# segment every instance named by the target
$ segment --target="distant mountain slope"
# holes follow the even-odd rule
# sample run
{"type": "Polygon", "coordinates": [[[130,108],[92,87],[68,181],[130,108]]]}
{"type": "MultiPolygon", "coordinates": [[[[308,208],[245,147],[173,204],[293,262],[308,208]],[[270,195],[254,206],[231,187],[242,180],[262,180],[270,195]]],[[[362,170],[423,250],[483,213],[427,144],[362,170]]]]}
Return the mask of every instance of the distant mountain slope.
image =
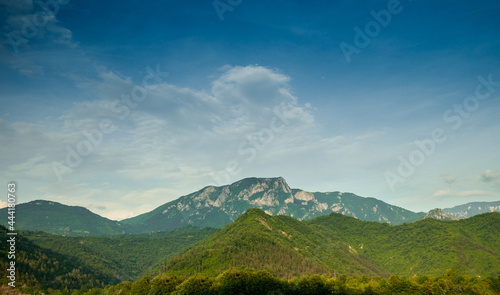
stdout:
{"type": "Polygon", "coordinates": [[[304,221],[299,221],[287,216],[271,216],[259,209],[250,209],[234,222],[219,230],[204,241],[169,261],[166,266],[168,275],[191,275],[197,273],[213,276],[231,267],[239,267],[255,269],[265,269],[280,277],[285,278],[311,273],[359,275],[378,275],[387,276],[393,274],[409,276],[420,275],[438,275],[451,268],[458,273],[476,276],[500,276],[500,213],[489,213],[458,221],[442,221],[430,218],[415,222],[396,226],[375,222],[368,222],[335,213],[304,221]]]}
{"type": "Polygon", "coordinates": [[[259,209],[250,209],[234,221],[191,249],[169,261],[166,266],[168,274],[192,275],[198,273],[215,276],[223,270],[233,267],[243,267],[255,269],[266,269],[283,278],[290,278],[304,274],[325,273],[388,275],[379,265],[367,256],[353,252],[350,246],[337,236],[325,236],[315,230],[304,223],[288,216],[272,216],[259,209]]]}
{"type": "MultiPolygon", "coordinates": [[[[87,236],[116,235],[128,232],[125,226],[118,222],[107,219],[96,214],[83,207],[65,205],[52,201],[36,200],[26,203],[20,204],[16,206],[16,228],[20,230],[25,230],[42,231],[58,235],[73,236],[87,236]]],[[[7,226],[8,221],[7,216],[8,209],[4,208],[0,210],[0,215],[5,217],[0,219],[0,224],[7,226]]]]}
{"type": "Polygon", "coordinates": [[[500,200],[495,202],[473,202],[462,205],[457,206],[450,208],[443,209],[444,213],[454,216],[458,218],[468,218],[479,214],[491,212],[500,212],[500,200]]]}
{"type": "Polygon", "coordinates": [[[307,219],[331,213],[332,212],[354,217],[361,220],[368,221],[375,221],[397,225],[418,220],[420,220],[426,214],[421,212],[417,213],[395,206],[386,203],[380,200],[373,198],[367,198],[358,196],[352,193],[342,193],[338,192],[328,193],[316,193],[318,192],[312,194],[321,204],[329,204],[328,211],[323,214],[315,214],[312,216],[307,216],[307,219]]]}
{"type": "Polygon", "coordinates": [[[396,206],[392,206],[377,199],[360,197],[353,194],[336,192],[328,193],[311,193],[296,189],[291,189],[282,177],[276,178],[247,178],[229,185],[219,187],[211,186],[206,187],[201,190],[165,204],[150,212],[131,218],[120,221],[134,227],[136,232],[148,230],[152,231],[173,229],[190,224],[202,227],[207,226],[220,228],[233,221],[250,208],[259,208],[272,215],[287,215],[301,220],[336,212],[355,217],[364,220],[387,222],[393,224],[400,224],[406,222],[411,222],[422,218],[425,213],[415,213],[396,206]]]}

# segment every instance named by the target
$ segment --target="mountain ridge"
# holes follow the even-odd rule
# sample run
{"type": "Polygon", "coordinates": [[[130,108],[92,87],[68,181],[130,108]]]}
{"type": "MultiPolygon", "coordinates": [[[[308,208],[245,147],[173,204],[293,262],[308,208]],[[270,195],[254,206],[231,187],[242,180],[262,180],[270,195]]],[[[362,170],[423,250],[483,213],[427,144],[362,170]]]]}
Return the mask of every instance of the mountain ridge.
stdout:
{"type": "Polygon", "coordinates": [[[272,215],[288,215],[299,220],[308,219],[334,212],[352,216],[365,220],[385,222],[397,224],[419,220],[426,213],[415,213],[400,207],[394,206],[373,198],[364,198],[351,193],[331,192],[317,192],[313,193],[297,189],[291,189],[282,177],[274,178],[246,178],[229,185],[221,186],[207,186],[200,190],[164,204],[149,212],[120,221],[123,223],[139,229],[144,228],[150,228],[154,230],[167,230],[186,225],[205,226],[220,228],[233,221],[247,210],[251,208],[259,208],[272,215]]]}
{"type": "MultiPolygon", "coordinates": [[[[252,177],[243,179],[224,186],[206,186],[199,190],[166,203],[148,212],[119,221],[114,221],[98,215],[83,207],[65,205],[52,201],[37,200],[17,205],[19,219],[16,225],[19,229],[30,230],[40,230],[55,234],[75,236],[98,235],[112,235],[135,234],[176,229],[189,225],[200,227],[210,227],[221,228],[235,220],[247,210],[251,208],[259,208],[272,215],[287,215],[300,220],[305,220],[335,212],[362,220],[384,222],[394,225],[413,222],[426,217],[443,218],[444,214],[450,218],[467,218],[485,212],[500,211],[500,202],[475,202],[444,209],[438,215],[421,212],[414,212],[371,197],[364,197],[346,192],[309,192],[290,187],[283,177],[265,178],[252,177]]],[[[7,218],[0,220],[0,224],[7,225],[7,218]]],[[[7,208],[2,208],[0,214],[7,214],[7,208]]]]}
{"type": "Polygon", "coordinates": [[[493,202],[471,202],[464,204],[452,207],[453,208],[447,208],[443,209],[443,212],[449,215],[459,218],[467,218],[479,214],[486,212],[500,212],[500,201],[495,201],[493,202]]]}

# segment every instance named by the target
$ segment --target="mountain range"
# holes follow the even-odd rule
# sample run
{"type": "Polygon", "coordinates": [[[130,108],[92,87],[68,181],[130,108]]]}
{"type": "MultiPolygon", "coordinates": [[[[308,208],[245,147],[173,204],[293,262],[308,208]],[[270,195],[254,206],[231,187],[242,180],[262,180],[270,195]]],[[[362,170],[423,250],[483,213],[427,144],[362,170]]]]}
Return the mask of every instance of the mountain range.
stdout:
{"type": "Polygon", "coordinates": [[[166,230],[190,224],[201,227],[207,226],[220,228],[235,220],[247,210],[253,208],[259,208],[272,215],[287,215],[299,220],[309,219],[334,212],[358,218],[362,220],[385,222],[396,224],[418,220],[425,214],[412,212],[399,207],[393,206],[373,198],[363,198],[350,193],[333,192],[321,193],[312,193],[297,189],[291,189],[282,177],[276,178],[247,178],[226,186],[208,186],[196,192],[167,203],[150,212],[131,218],[122,220],[122,223],[134,227],[138,230],[145,228],[153,230],[166,230]]]}
{"type": "MultiPolygon", "coordinates": [[[[247,178],[225,186],[210,186],[162,205],[151,211],[119,222],[102,217],[82,207],[65,205],[51,201],[38,200],[18,205],[16,212],[16,227],[20,229],[40,231],[61,235],[76,236],[91,236],[133,234],[176,229],[189,225],[200,227],[208,227],[221,228],[234,221],[250,208],[259,208],[271,215],[286,215],[299,220],[307,220],[334,212],[366,221],[375,221],[396,225],[412,222],[430,217],[447,220],[458,218],[466,218],[486,212],[500,212],[500,201],[494,202],[471,203],[438,211],[432,210],[428,213],[420,212],[416,213],[406,209],[388,204],[380,200],[358,196],[352,193],[332,192],[309,192],[298,189],[291,189],[282,177],[275,178],[247,178]]],[[[0,224],[7,226],[8,218],[1,218],[0,224]]],[[[0,214],[7,216],[7,208],[2,208],[0,214]]]]}
{"type": "MultiPolygon", "coordinates": [[[[500,213],[496,212],[482,214],[466,219],[446,221],[429,218],[396,226],[386,223],[362,221],[352,217],[334,213],[300,221],[289,216],[282,215],[272,216],[256,207],[248,210],[233,222],[218,230],[211,228],[202,229],[192,226],[164,232],[113,237],[71,237],[54,235],[41,232],[19,231],[16,239],[19,244],[16,261],[19,285],[29,286],[46,293],[55,290],[69,288],[94,288],[123,281],[118,287],[127,289],[130,283],[123,280],[135,280],[135,287],[147,286],[152,275],[160,274],[161,282],[167,283],[180,277],[217,277],[231,269],[254,270],[264,270],[279,278],[288,279],[315,274],[334,277],[346,275],[362,276],[376,278],[388,278],[392,275],[402,275],[406,277],[420,276],[423,283],[430,276],[452,273],[457,274],[457,282],[464,281],[463,275],[489,277],[500,276],[500,213]]],[[[8,243],[0,243],[0,267],[8,268],[8,243]]],[[[6,229],[0,226],[0,238],[7,239],[6,229]]],[[[0,282],[5,285],[7,279],[4,275],[0,282]]]]}

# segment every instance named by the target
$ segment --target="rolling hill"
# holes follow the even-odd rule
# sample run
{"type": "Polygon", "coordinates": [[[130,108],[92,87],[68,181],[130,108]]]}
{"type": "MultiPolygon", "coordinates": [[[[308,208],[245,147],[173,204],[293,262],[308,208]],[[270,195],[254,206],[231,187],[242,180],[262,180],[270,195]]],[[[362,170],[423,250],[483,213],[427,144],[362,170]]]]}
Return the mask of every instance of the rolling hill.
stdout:
{"type": "Polygon", "coordinates": [[[418,275],[437,275],[444,272],[448,269],[453,269],[462,274],[488,276],[500,276],[500,212],[482,214],[466,219],[451,221],[445,221],[429,218],[412,223],[395,226],[379,223],[362,221],[335,214],[319,217],[305,222],[311,227],[325,235],[342,236],[343,240],[351,245],[354,250],[375,260],[383,269],[392,274],[409,276],[418,275]]]}
{"type": "Polygon", "coordinates": [[[455,221],[442,221],[430,218],[411,223],[395,226],[384,223],[362,221],[354,218],[334,213],[305,221],[299,221],[287,216],[272,216],[259,209],[250,209],[234,222],[221,229],[199,244],[174,258],[167,263],[167,275],[192,275],[196,273],[213,276],[231,267],[238,267],[267,270],[279,277],[286,278],[311,273],[384,276],[391,274],[410,276],[443,274],[448,269],[455,269],[457,273],[476,276],[500,276],[500,213],[487,213],[467,219],[455,221]]]}
{"type": "Polygon", "coordinates": [[[365,255],[353,254],[349,246],[338,236],[326,236],[310,227],[305,223],[288,216],[271,216],[259,209],[254,208],[247,211],[234,222],[219,230],[214,234],[193,248],[169,261],[166,266],[167,274],[190,275],[197,273],[214,276],[231,267],[242,267],[254,269],[265,269],[281,278],[290,278],[302,275],[306,273],[332,273],[378,275],[389,275],[378,264],[365,255]]]}

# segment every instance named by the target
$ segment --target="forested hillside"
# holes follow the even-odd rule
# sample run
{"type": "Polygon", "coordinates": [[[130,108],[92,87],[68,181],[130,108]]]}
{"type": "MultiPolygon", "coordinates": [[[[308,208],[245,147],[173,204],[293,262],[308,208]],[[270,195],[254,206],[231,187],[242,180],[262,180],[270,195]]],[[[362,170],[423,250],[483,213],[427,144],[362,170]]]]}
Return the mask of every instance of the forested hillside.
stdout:
{"type": "MultiPolygon", "coordinates": [[[[445,285],[454,290],[484,290],[476,294],[495,294],[484,291],[498,282],[492,279],[482,280],[477,278],[498,277],[500,273],[500,213],[488,213],[461,220],[445,221],[429,218],[411,223],[395,226],[384,223],[363,221],[337,213],[302,221],[284,215],[272,216],[256,208],[247,211],[234,222],[220,229],[188,227],[172,231],[120,237],[63,237],[40,232],[19,232],[19,281],[27,284],[29,288],[46,291],[70,289],[93,288],[128,280],[137,282],[122,282],[117,286],[96,292],[117,292],[121,290],[123,294],[145,294],[151,290],[170,287],[179,294],[191,288],[207,288],[205,292],[218,292],[226,284],[247,284],[260,280],[281,286],[293,294],[299,294],[300,286],[333,290],[338,287],[354,292],[372,290],[381,294],[392,288],[414,288],[426,295],[425,290],[441,290],[445,285]],[[149,290],[143,293],[137,290],[149,290]]],[[[2,267],[6,266],[6,247],[2,247],[2,267]]],[[[1,235],[6,238],[5,227],[1,235]]]]}
{"type": "Polygon", "coordinates": [[[103,289],[94,289],[86,291],[72,293],[79,295],[110,295],[115,294],[126,295],[147,294],[154,295],[158,294],[166,295],[170,294],[175,295],[201,294],[206,295],[245,295],[268,294],[301,295],[321,295],[328,294],[359,295],[363,294],[378,295],[406,294],[435,295],[451,294],[486,295],[495,295],[500,294],[500,277],[489,277],[485,278],[457,275],[452,270],[438,276],[407,277],[394,275],[389,278],[360,276],[351,277],[343,275],[337,277],[321,275],[311,275],[290,280],[279,279],[266,271],[258,271],[231,269],[220,274],[216,277],[209,277],[198,275],[189,277],[169,276],[162,275],[152,278],[146,277],[136,282],[123,282],[115,286],[110,286],[103,289]]]}
{"type": "MultiPolygon", "coordinates": [[[[17,288],[22,287],[24,285],[29,286],[23,291],[38,290],[48,291],[53,290],[67,290],[84,288],[103,287],[106,285],[119,283],[120,280],[104,272],[99,268],[94,268],[86,266],[81,260],[72,255],[66,255],[54,250],[41,247],[32,242],[20,234],[15,236],[16,243],[15,254],[16,284],[17,288]]],[[[7,260],[9,249],[9,244],[5,242],[8,238],[6,228],[0,225],[0,239],[3,241],[0,244],[0,266],[2,270],[7,270],[11,260],[7,260]]],[[[2,285],[6,285],[9,281],[4,274],[0,279],[2,285]]]]}
{"type": "MultiPolygon", "coordinates": [[[[211,228],[201,229],[194,227],[188,227],[174,231],[141,235],[135,236],[111,237],[67,237],[38,232],[20,231],[16,237],[16,255],[17,285],[21,287],[25,284],[35,290],[58,290],[100,287],[126,280],[135,280],[147,275],[159,273],[163,262],[183,250],[211,235],[216,230],[211,228]]],[[[3,242],[0,246],[0,261],[2,269],[7,269],[9,261],[7,258],[8,244],[3,242]]],[[[6,229],[0,225],[0,239],[7,241],[6,229]]],[[[0,280],[6,286],[7,280],[5,276],[0,280]]]]}
{"type": "Polygon", "coordinates": [[[307,221],[299,221],[287,216],[271,216],[258,209],[250,209],[233,223],[223,228],[201,243],[171,260],[167,264],[167,274],[178,275],[191,275],[197,273],[208,275],[214,275],[232,267],[242,267],[267,270],[279,277],[286,278],[308,274],[378,275],[387,277],[392,274],[408,276],[438,274],[444,273],[448,269],[453,269],[462,274],[488,276],[500,276],[500,213],[490,213],[476,216],[467,220],[451,221],[441,221],[433,219],[427,219],[412,223],[396,226],[374,222],[361,221],[354,218],[334,213],[307,221]]]}
{"type": "Polygon", "coordinates": [[[211,235],[216,230],[211,228],[200,229],[192,226],[172,231],[131,236],[113,237],[64,237],[38,232],[23,232],[25,236],[38,245],[57,252],[78,258],[81,264],[93,269],[99,269],[121,280],[133,280],[160,270],[161,264],[181,251],[195,244],[211,235]]]}
{"type": "Polygon", "coordinates": [[[434,219],[425,219],[417,222],[396,226],[371,222],[362,221],[335,214],[320,217],[304,222],[323,235],[338,236],[351,245],[354,251],[372,258],[388,272],[392,274],[411,276],[420,275],[440,274],[449,269],[455,269],[459,274],[479,275],[484,276],[489,275],[496,276],[500,275],[500,213],[496,212],[478,215],[467,219],[452,221],[441,221],[434,219]]]}
{"type": "Polygon", "coordinates": [[[193,248],[169,261],[166,266],[166,274],[187,275],[198,273],[214,276],[231,267],[243,267],[255,269],[267,269],[279,277],[290,278],[304,274],[325,273],[359,274],[374,275],[390,275],[366,255],[352,255],[348,246],[340,237],[327,237],[316,231],[304,223],[287,216],[271,216],[259,209],[250,209],[233,223],[216,232],[216,233],[193,248]]]}

